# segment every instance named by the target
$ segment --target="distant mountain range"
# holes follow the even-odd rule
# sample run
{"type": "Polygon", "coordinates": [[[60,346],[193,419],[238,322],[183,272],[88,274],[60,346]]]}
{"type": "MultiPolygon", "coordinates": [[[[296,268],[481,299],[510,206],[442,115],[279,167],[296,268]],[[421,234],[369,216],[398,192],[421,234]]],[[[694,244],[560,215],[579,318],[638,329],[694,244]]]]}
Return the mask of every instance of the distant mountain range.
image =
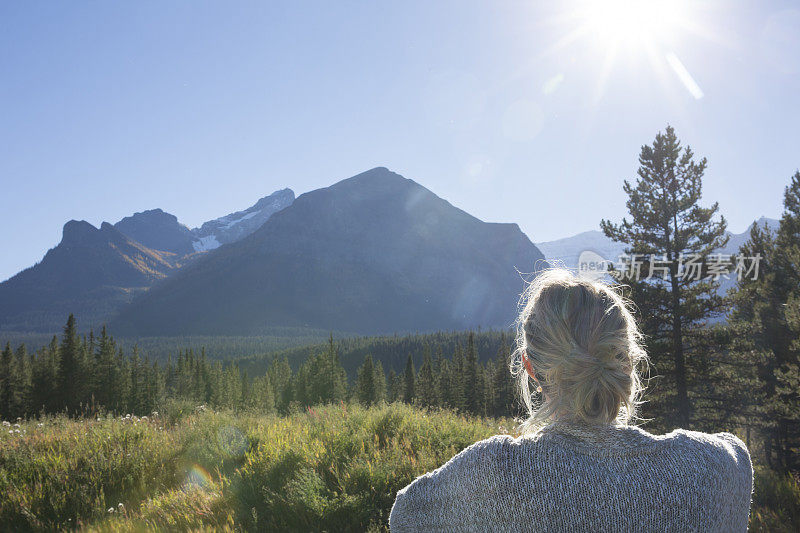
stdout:
{"type": "MultiPolygon", "coordinates": [[[[380,167],[296,198],[290,189],[279,190],[245,209],[189,229],[173,215],[158,209],[135,213],[112,225],[105,222],[98,229],[84,221],[69,221],[64,225],[62,241],[38,263],[0,284],[0,331],[58,332],[68,313],[74,313],[84,328],[108,322],[115,334],[129,337],[195,335],[258,335],[281,327],[370,334],[456,330],[479,327],[508,327],[514,319],[518,297],[524,286],[520,272],[533,272],[546,261],[576,269],[580,253],[588,250],[615,261],[625,248],[595,230],[535,246],[516,224],[486,223],[457,208],[414,181],[380,167]]],[[[750,232],[731,235],[723,253],[735,254],[750,232]]],[[[758,221],[776,229],[779,221],[762,218],[758,221]]],[[[725,280],[721,291],[727,291],[735,280],[725,280]]]]}
{"type": "Polygon", "coordinates": [[[261,199],[248,209],[240,211],[206,222],[199,228],[191,229],[179,223],[176,217],[159,209],[144,211],[122,219],[114,225],[120,232],[152,249],[167,251],[181,256],[215,249],[221,245],[237,241],[258,229],[270,216],[288,206],[294,201],[295,195],[291,189],[283,189],[261,199]]]}
{"type": "Polygon", "coordinates": [[[381,167],[298,197],[290,206],[275,214],[251,235],[198,259],[121,310],[110,326],[121,335],[254,334],[269,326],[309,327],[366,334],[461,329],[473,327],[507,327],[512,323],[523,281],[516,269],[529,273],[543,256],[515,224],[486,223],[462,211],[415,182],[381,167]]]}
{"type": "MultiPolygon", "coordinates": [[[[602,231],[594,230],[580,233],[573,236],[551,241],[535,243],[551,265],[564,266],[571,269],[577,269],[580,254],[585,251],[595,252],[605,259],[616,263],[624,252],[626,245],[612,241],[602,231]]],[[[751,225],[745,232],[735,234],[728,231],[729,241],[725,247],[717,251],[719,253],[736,255],[740,248],[749,238],[751,225]]],[[[765,225],[775,232],[779,225],[779,220],[762,217],[752,224],[765,225]]],[[[720,291],[725,292],[735,285],[735,279],[721,279],[720,291]]]]}
{"type": "Polygon", "coordinates": [[[176,217],[159,209],[149,210],[126,217],[113,225],[104,222],[99,229],[84,221],[69,221],[64,226],[61,242],[47,253],[40,262],[0,284],[0,330],[58,332],[68,313],[74,313],[85,324],[98,324],[106,320],[116,311],[158,281],[164,279],[210,250],[250,234],[273,214],[292,203],[295,194],[286,188],[264,198],[246,210],[207,222],[200,227],[192,230],[179,223],[176,217]]]}
{"type": "Polygon", "coordinates": [[[71,311],[85,327],[109,321],[114,334],[131,336],[178,335],[250,335],[281,327],[299,327],[368,334],[510,326],[523,281],[518,271],[531,272],[544,256],[515,224],[485,223],[448,203],[417,183],[381,167],[297,197],[287,188],[262,199],[250,208],[208,222],[192,230],[179,223],[175,216],[158,209],[141,212],[97,229],[86,222],[67,222],[61,243],[47,253],[41,262],[0,284],[0,331],[57,331],[71,311]]]}

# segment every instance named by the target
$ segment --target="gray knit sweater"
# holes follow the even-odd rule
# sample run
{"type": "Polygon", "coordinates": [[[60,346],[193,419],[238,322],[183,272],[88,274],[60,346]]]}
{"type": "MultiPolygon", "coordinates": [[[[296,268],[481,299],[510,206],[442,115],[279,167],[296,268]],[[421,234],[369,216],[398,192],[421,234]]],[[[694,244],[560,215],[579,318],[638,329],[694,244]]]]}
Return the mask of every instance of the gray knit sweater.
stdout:
{"type": "Polygon", "coordinates": [[[752,464],[745,443],[730,433],[708,434],[680,429],[659,437],[634,426],[589,427],[560,422],[550,424],[534,435],[516,438],[501,434],[473,444],[439,468],[418,478],[398,493],[389,519],[391,531],[563,531],[572,533],[603,531],[637,532],[660,531],[739,532],[747,529],[753,482],[752,464]]]}

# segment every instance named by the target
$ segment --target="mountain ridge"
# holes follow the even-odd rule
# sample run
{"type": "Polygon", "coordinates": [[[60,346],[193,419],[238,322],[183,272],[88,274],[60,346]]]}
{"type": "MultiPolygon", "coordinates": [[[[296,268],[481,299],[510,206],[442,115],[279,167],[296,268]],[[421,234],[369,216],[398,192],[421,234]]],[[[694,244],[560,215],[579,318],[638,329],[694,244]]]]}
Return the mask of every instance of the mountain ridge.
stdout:
{"type": "Polygon", "coordinates": [[[0,324],[7,330],[36,330],[36,324],[47,323],[52,327],[63,322],[68,313],[80,314],[87,322],[95,322],[108,315],[114,308],[130,301],[135,294],[167,276],[180,265],[169,252],[152,250],[124,235],[108,222],[97,228],[85,221],[70,220],[64,225],[61,242],[46,253],[42,260],[0,284],[0,324]]]}
{"type": "MultiPolygon", "coordinates": [[[[84,220],[70,220],[63,225],[61,241],[47,252],[40,261],[0,283],[0,330],[37,331],[58,331],[68,313],[74,313],[84,322],[97,324],[108,319],[118,308],[130,302],[135,295],[147,290],[155,283],[173,274],[205,253],[223,244],[215,240],[215,246],[205,246],[199,251],[194,244],[203,238],[199,228],[191,230],[179,222],[176,216],[156,208],[134,213],[113,224],[102,222],[99,228],[84,220]]],[[[255,230],[259,221],[267,218],[295,199],[291,189],[282,189],[262,198],[246,210],[230,214],[252,213],[247,224],[228,232],[221,240],[231,242],[255,230]]],[[[204,233],[216,239],[215,227],[204,233]]],[[[237,226],[235,219],[226,230],[237,226]]]]}
{"type": "Polygon", "coordinates": [[[381,166],[328,186],[305,193],[247,237],[193,263],[122,310],[112,322],[116,332],[145,334],[187,334],[196,330],[216,334],[251,334],[266,326],[301,326],[362,333],[447,329],[510,324],[523,283],[514,267],[530,271],[542,255],[516,224],[486,223],[459,209],[422,186],[381,166]]]}

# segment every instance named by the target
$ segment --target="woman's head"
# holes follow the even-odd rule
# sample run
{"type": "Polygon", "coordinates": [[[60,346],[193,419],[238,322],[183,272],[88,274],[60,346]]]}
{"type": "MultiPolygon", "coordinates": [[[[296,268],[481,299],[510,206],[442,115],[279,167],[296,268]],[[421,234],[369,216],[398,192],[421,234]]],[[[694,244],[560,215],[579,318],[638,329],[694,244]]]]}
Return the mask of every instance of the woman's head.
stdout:
{"type": "Polygon", "coordinates": [[[523,426],[524,430],[535,429],[552,419],[565,419],[595,424],[627,423],[634,417],[643,387],[638,372],[639,363],[647,364],[647,356],[641,344],[641,335],[626,301],[614,287],[603,282],[581,278],[564,269],[550,269],[542,272],[529,284],[522,296],[521,304],[522,310],[517,322],[516,350],[512,368],[518,378],[522,397],[530,416],[523,426]],[[537,381],[543,392],[537,397],[531,393],[531,378],[537,381]]]}

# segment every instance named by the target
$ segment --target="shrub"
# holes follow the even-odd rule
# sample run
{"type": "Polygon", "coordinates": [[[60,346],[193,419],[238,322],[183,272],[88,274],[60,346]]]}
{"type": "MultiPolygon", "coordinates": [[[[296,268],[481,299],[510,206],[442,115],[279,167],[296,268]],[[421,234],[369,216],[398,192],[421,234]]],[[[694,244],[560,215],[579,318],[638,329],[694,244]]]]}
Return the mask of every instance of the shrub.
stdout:
{"type": "Polygon", "coordinates": [[[152,491],[173,485],[176,477],[175,462],[175,439],[171,433],[159,430],[155,422],[141,421],[134,418],[84,421],[72,421],[62,418],[51,418],[38,422],[27,422],[21,425],[19,434],[4,433],[0,441],[0,525],[13,525],[15,529],[52,529],[69,527],[102,515],[111,507],[134,505],[152,491]]]}
{"type": "Polygon", "coordinates": [[[756,467],[754,473],[754,493],[750,521],[750,530],[758,532],[793,532],[800,531],[800,484],[792,476],[775,472],[765,467],[756,467]]]}

